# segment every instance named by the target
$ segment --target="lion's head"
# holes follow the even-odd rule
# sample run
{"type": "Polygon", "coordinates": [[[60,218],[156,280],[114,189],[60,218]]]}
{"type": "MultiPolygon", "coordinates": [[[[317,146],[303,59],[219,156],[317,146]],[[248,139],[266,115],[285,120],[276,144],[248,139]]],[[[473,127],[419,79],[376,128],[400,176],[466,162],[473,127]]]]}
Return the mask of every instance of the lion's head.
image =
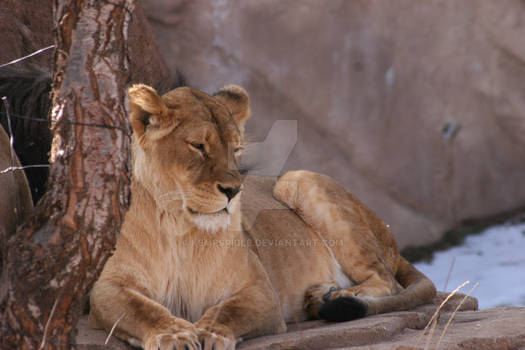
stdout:
{"type": "Polygon", "coordinates": [[[132,86],[129,90],[130,104],[130,121],[134,132],[133,143],[133,169],[134,181],[138,181],[154,198],[159,207],[166,209],[177,215],[177,220],[183,220],[199,229],[212,232],[227,228],[230,222],[230,217],[240,209],[240,196],[242,177],[238,170],[238,165],[243,148],[243,137],[244,125],[250,114],[248,93],[240,87],[232,85],[224,87],[212,96],[187,87],[178,88],[161,96],[151,87],[141,84],[132,86]]]}

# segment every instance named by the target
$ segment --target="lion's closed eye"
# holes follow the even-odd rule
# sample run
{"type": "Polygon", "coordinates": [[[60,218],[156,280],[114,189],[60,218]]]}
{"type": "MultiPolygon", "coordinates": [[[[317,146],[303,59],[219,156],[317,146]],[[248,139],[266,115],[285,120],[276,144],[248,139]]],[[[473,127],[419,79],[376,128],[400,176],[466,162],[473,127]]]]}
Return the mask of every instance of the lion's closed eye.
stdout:
{"type": "Polygon", "coordinates": [[[237,146],[239,147],[235,147],[233,151],[234,151],[234,153],[236,156],[241,154],[244,149],[244,146],[237,146]]]}

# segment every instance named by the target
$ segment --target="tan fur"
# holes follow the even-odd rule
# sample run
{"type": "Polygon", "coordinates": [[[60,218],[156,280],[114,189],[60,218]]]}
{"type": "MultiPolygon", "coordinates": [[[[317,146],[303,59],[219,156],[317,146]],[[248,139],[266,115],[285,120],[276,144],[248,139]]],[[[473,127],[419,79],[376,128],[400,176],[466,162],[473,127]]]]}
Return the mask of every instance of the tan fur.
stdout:
{"type": "Polygon", "coordinates": [[[203,340],[206,349],[234,349],[237,338],[284,331],[285,327],[280,311],[278,298],[263,267],[255,254],[243,245],[227,243],[243,240],[240,212],[240,193],[229,200],[220,188],[231,189],[242,185],[242,179],[236,167],[242,142],[241,126],[249,116],[248,96],[240,87],[227,87],[215,97],[187,88],[179,88],[161,97],[151,88],[143,85],[136,85],[130,89],[130,118],[134,131],[132,154],[132,200],[117,242],[115,253],[108,261],[91,294],[90,326],[109,330],[120,317],[115,335],[146,349],[198,349],[203,340]]]}
{"type": "Polygon", "coordinates": [[[317,254],[325,254],[327,248],[340,266],[342,273],[350,279],[354,286],[344,286],[336,281],[321,281],[307,290],[305,296],[305,309],[312,317],[317,317],[319,309],[326,301],[346,297],[357,297],[367,304],[367,314],[373,314],[407,309],[432,301],[436,292],[433,283],[404,259],[399,253],[396,242],[388,226],[367,207],[328,176],[306,171],[293,171],[280,178],[274,189],[274,196],[289,206],[327,242],[327,247],[321,247],[317,254]]]}
{"type": "Polygon", "coordinates": [[[435,291],[431,282],[400,257],[389,229],[369,210],[328,177],[306,172],[289,173],[279,180],[274,195],[301,216],[271,197],[272,181],[248,178],[245,182],[248,198],[241,213],[240,193],[235,195],[243,181],[237,170],[245,121],[250,115],[248,94],[238,86],[226,86],[212,97],[196,90],[180,88],[160,97],[150,86],[136,85],[130,89],[130,119],[134,132],[132,151],[132,200],[119,237],[114,255],[109,259],[91,294],[90,326],[109,330],[118,321],[115,335],[146,349],[200,349],[202,341],[205,349],[234,349],[238,338],[285,331],[284,321],[300,321],[316,314],[327,298],[350,296],[367,297],[368,313],[375,313],[408,308],[431,300],[435,291]],[[287,245],[276,245],[280,239],[295,243],[287,245]]]}

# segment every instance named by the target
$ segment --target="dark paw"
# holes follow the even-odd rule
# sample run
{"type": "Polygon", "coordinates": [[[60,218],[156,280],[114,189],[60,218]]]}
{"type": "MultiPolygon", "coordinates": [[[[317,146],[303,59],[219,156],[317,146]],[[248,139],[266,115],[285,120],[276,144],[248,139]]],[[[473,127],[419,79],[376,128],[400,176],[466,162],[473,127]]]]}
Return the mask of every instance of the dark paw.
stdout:
{"type": "Polygon", "coordinates": [[[343,322],[365,317],[367,313],[367,305],[365,301],[356,297],[341,297],[324,303],[319,311],[319,317],[327,321],[334,322],[343,322]]]}

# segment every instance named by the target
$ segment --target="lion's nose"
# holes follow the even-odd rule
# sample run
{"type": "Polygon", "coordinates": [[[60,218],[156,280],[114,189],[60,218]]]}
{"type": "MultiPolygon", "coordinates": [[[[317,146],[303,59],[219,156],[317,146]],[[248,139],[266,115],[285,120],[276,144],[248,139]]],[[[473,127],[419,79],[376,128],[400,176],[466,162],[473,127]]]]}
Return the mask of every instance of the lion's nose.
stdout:
{"type": "Polygon", "coordinates": [[[240,186],[232,187],[224,187],[219,184],[217,186],[220,192],[226,195],[229,201],[233,198],[240,192],[241,188],[240,186]]]}

